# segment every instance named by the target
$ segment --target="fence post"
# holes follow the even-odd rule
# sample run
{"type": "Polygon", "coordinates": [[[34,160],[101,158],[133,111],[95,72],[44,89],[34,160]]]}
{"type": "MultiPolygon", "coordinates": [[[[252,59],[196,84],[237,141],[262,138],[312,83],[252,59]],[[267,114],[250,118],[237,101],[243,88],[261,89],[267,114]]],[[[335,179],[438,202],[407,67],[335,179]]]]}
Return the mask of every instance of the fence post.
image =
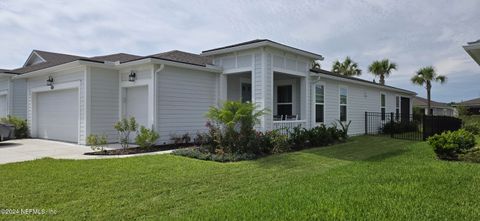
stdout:
{"type": "Polygon", "coordinates": [[[394,127],[395,129],[394,125],[394,121],[393,116],[394,118],[394,114],[392,111],[390,114],[390,123],[392,128],[391,131],[391,138],[395,137],[394,136],[394,127]]]}
{"type": "Polygon", "coordinates": [[[367,112],[365,112],[365,135],[368,135],[368,125],[367,127],[368,121],[367,112]]]}

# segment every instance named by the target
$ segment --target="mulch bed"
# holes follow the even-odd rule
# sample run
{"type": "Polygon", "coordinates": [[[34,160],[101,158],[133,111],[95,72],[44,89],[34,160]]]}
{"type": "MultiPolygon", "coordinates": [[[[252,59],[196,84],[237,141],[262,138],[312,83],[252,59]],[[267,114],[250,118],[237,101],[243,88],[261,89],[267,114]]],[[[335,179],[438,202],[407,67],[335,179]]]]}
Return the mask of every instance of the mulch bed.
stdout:
{"type": "Polygon", "coordinates": [[[88,152],[83,154],[86,155],[106,156],[119,155],[128,155],[146,153],[156,152],[160,151],[173,150],[193,146],[193,144],[169,144],[165,145],[160,145],[152,147],[147,149],[138,147],[133,148],[129,148],[125,150],[123,149],[117,149],[107,150],[95,152],[88,152]]]}

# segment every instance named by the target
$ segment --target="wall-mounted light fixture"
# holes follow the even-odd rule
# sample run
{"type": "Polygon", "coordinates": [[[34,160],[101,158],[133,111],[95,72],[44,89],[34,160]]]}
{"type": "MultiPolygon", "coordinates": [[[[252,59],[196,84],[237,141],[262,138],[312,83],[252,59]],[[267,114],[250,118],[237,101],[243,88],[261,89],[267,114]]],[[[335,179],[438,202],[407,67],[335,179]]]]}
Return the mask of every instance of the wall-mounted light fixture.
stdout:
{"type": "Polygon", "coordinates": [[[136,78],[136,73],[133,71],[132,70],[128,77],[130,83],[131,82],[135,82],[136,78]]]}
{"type": "Polygon", "coordinates": [[[52,76],[49,76],[47,80],[46,79],[47,85],[48,86],[50,86],[50,89],[54,89],[54,84],[53,86],[54,80],[52,76]]]}

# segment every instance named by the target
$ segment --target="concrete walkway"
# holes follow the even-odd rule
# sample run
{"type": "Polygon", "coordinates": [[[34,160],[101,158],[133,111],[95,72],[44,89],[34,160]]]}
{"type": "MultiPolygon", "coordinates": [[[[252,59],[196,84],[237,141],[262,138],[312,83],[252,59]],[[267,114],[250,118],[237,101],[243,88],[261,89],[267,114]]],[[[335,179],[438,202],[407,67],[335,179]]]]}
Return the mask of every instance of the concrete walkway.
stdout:
{"type": "MultiPolygon", "coordinates": [[[[88,147],[75,144],[53,141],[37,139],[18,139],[20,140],[15,140],[0,142],[0,164],[27,161],[48,157],[56,159],[73,159],[77,160],[86,159],[96,159],[119,158],[140,156],[171,153],[172,150],[129,155],[109,156],[101,156],[83,155],[87,152],[92,152],[92,150],[88,147]]],[[[114,145],[108,148],[111,149],[118,148],[118,145],[114,145]]]]}

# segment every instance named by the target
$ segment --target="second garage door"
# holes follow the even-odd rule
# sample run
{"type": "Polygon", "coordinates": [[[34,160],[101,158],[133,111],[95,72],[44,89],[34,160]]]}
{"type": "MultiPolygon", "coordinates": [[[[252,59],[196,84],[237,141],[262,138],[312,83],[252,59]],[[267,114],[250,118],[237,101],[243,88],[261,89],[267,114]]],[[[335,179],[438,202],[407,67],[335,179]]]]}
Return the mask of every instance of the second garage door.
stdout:
{"type": "Polygon", "coordinates": [[[0,117],[6,117],[7,113],[7,95],[0,95],[0,117]]]}
{"type": "Polygon", "coordinates": [[[78,89],[69,89],[67,90],[62,90],[37,93],[36,106],[36,110],[37,136],[40,138],[78,143],[78,124],[79,118],[78,89]]]}

